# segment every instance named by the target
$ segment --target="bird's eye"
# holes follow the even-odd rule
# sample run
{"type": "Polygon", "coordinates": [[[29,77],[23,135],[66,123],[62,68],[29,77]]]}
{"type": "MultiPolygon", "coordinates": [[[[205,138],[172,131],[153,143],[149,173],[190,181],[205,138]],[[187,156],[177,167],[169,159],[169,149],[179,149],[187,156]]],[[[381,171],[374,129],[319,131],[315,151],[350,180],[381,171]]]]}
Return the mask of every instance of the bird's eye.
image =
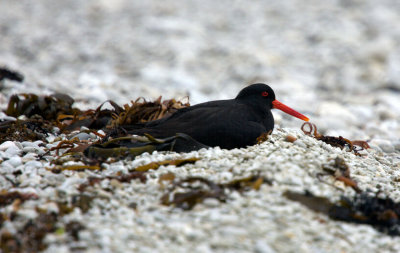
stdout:
{"type": "Polygon", "coordinates": [[[265,97],[267,97],[269,95],[268,92],[264,91],[264,93],[263,91],[261,95],[265,97]]]}

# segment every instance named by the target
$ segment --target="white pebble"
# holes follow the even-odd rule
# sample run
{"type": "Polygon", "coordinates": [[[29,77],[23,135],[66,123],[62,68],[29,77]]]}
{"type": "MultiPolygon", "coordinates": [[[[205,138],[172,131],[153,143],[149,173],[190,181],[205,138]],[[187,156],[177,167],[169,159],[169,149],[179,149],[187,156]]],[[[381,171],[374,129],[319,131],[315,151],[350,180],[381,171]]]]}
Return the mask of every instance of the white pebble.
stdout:
{"type": "Polygon", "coordinates": [[[275,249],[274,251],[267,242],[261,240],[257,240],[255,246],[255,252],[258,253],[275,253],[275,249]]]}
{"type": "Polygon", "coordinates": [[[307,146],[302,140],[298,139],[292,143],[298,146],[306,149],[307,147],[307,146]]]}
{"type": "Polygon", "coordinates": [[[27,147],[23,147],[22,151],[25,153],[36,153],[34,152],[38,149],[37,148],[29,146],[27,147]]]}
{"type": "Polygon", "coordinates": [[[214,198],[206,198],[205,200],[204,198],[203,204],[208,207],[216,207],[220,205],[220,201],[214,198]]]}
{"type": "Polygon", "coordinates": [[[25,167],[28,167],[33,169],[34,168],[39,168],[43,167],[42,163],[38,161],[32,160],[34,161],[29,161],[25,163],[25,167]]]}
{"type": "Polygon", "coordinates": [[[12,157],[8,160],[9,164],[13,166],[14,167],[16,167],[22,164],[22,160],[21,157],[17,156],[14,156],[12,157]]]}
{"type": "Polygon", "coordinates": [[[375,139],[371,141],[372,146],[373,145],[377,145],[383,152],[390,153],[395,151],[395,148],[389,140],[377,139],[375,139]]]}
{"type": "Polygon", "coordinates": [[[38,147],[38,144],[34,142],[25,141],[21,143],[22,147],[38,147]]]}
{"type": "Polygon", "coordinates": [[[17,155],[19,155],[22,151],[16,146],[10,146],[5,152],[7,156],[7,157],[11,157],[17,155]]]}
{"type": "Polygon", "coordinates": [[[9,116],[3,112],[0,112],[0,118],[1,120],[10,121],[15,121],[16,119],[15,117],[9,116]]]}
{"type": "Polygon", "coordinates": [[[394,144],[394,148],[398,151],[400,151],[400,141],[396,141],[394,144]]]}
{"type": "Polygon", "coordinates": [[[3,143],[0,146],[0,151],[5,151],[11,147],[13,147],[17,148],[16,144],[13,142],[11,141],[7,141],[3,143]]]}
{"type": "Polygon", "coordinates": [[[38,215],[36,211],[31,209],[21,209],[19,210],[18,211],[18,215],[22,216],[28,219],[35,219],[38,215]]]}
{"type": "Polygon", "coordinates": [[[58,213],[59,211],[59,209],[56,203],[52,202],[48,202],[41,206],[41,208],[47,211],[47,213],[58,213]]]}
{"type": "Polygon", "coordinates": [[[90,135],[86,133],[82,132],[80,133],[79,133],[70,138],[71,139],[78,138],[80,140],[86,140],[90,139],[90,135]]]}

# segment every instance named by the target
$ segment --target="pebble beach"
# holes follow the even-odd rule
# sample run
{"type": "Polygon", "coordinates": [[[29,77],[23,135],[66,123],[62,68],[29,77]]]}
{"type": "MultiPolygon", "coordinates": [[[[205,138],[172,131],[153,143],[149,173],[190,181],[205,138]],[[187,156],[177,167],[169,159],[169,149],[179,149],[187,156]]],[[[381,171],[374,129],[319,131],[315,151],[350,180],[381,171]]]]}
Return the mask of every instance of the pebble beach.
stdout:
{"type": "MultiPolygon", "coordinates": [[[[323,135],[367,141],[370,147],[359,154],[327,144],[303,133],[300,129],[303,122],[274,110],[275,129],[267,141],[247,148],[226,150],[217,147],[188,153],[158,152],[102,164],[102,170],[54,171],[51,163],[57,156],[56,151],[49,151],[62,141],[76,137],[97,140],[97,135],[77,131],[67,135],[55,131],[44,141],[7,141],[0,144],[0,191],[26,193],[27,200],[0,205],[0,236],[3,250],[7,238],[20,237],[29,222],[52,218],[56,227],[43,236],[39,250],[45,252],[377,252],[400,252],[399,237],[388,234],[370,225],[335,220],[287,197],[286,192],[309,193],[335,203],[344,196],[350,198],[357,194],[355,190],[331,176],[317,176],[338,159],[345,161],[359,189],[400,201],[400,26],[400,2],[394,0],[366,1],[218,1],[97,1],[3,0],[0,4],[0,66],[17,71],[25,76],[23,82],[0,80],[0,109],[5,110],[11,95],[21,93],[41,94],[64,93],[75,99],[74,107],[93,110],[106,100],[112,100],[121,106],[140,97],[150,101],[159,98],[188,100],[191,105],[211,100],[233,98],[246,85],[261,82],[270,85],[279,100],[309,117],[323,135]],[[207,198],[189,210],[161,203],[170,188],[164,181],[165,175],[173,175],[176,181],[192,177],[200,177],[220,185],[255,175],[265,178],[261,185],[245,191],[226,189],[226,199],[207,198]],[[197,157],[196,162],[180,166],[164,165],[128,182],[115,179],[122,174],[128,174],[149,163],[197,157]],[[91,178],[103,178],[98,183],[87,186],[83,194],[79,187],[88,184],[91,178]],[[295,141],[287,141],[287,135],[295,137],[295,141]]],[[[1,112],[0,120],[13,119],[1,112]]]]}

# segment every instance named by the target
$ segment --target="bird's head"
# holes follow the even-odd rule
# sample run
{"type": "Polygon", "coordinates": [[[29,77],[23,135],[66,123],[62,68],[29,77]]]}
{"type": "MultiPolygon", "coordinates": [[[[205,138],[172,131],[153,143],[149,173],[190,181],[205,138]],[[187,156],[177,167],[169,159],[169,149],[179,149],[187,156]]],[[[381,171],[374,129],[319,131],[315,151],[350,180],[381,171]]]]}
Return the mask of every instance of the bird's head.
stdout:
{"type": "Polygon", "coordinates": [[[258,102],[259,101],[267,105],[268,109],[278,109],[283,111],[286,113],[305,121],[310,121],[307,117],[291,108],[276,100],[274,91],[268,85],[260,83],[256,83],[258,84],[253,84],[241,90],[235,99],[246,101],[258,102]]]}

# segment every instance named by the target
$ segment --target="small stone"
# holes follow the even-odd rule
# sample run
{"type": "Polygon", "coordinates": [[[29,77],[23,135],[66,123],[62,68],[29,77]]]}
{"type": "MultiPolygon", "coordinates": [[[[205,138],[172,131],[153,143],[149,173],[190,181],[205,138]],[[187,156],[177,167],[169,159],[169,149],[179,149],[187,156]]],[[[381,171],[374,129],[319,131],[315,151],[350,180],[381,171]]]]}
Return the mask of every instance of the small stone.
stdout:
{"type": "Polygon", "coordinates": [[[387,153],[391,153],[395,151],[395,149],[393,145],[389,144],[384,144],[380,145],[380,146],[383,151],[387,153]]]}
{"type": "Polygon", "coordinates": [[[110,181],[110,185],[113,187],[118,188],[122,188],[123,186],[123,184],[119,181],[116,179],[111,179],[110,181]]]}
{"type": "Polygon", "coordinates": [[[5,151],[11,147],[13,147],[17,148],[17,147],[14,142],[10,141],[7,141],[3,143],[0,146],[0,151],[5,151]]]}
{"type": "Polygon", "coordinates": [[[28,119],[26,115],[20,115],[17,119],[21,120],[22,121],[27,120],[28,119]]]}
{"type": "Polygon", "coordinates": [[[5,152],[7,156],[7,157],[11,157],[17,155],[19,155],[22,151],[16,146],[10,146],[5,152]]]}
{"type": "Polygon", "coordinates": [[[257,240],[255,244],[255,252],[258,253],[275,253],[275,250],[272,249],[269,244],[264,241],[260,240],[257,240]]]}
{"type": "Polygon", "coordinates": [[[86,140],[90,139],[90,135],[86,133],[82,132],[80,133],[79,133],[70,138],[71,139],[78,138],[80,140],[86,140]]]}
{"type": "Polygon", "coordinates": [[[52,202],[48,202],[41,206],[41,210],[42,209],[46,210],[47,213],[58,213],[59,211],[58,205],[56,203],[52,202]]]}
{"type": "Polygon", "coordinates": [[[41,155],[45,153],[45,152],[37,143],[25,142],[27,143],[22,143],[23,148],[22,149],[23,152],[28,153],[35,153],[41,155]]]}
{"type": "Polygon", "coordinates": [[[21,157],[17,156],[15,156],[11,157],[8,161],[8,163],[14,167],[16,167],[22,164],[22,160],[21,157]]]}
{"type": "Polygon", "coordinates": [[[287,135],[285,139],[285,141],[291,142],[292,143],[296,141],[297,139],[295,136],[291,135],[287,135]]]}
{"type": "Polygon", "coordinates": [[[42,163],[38,161],[32,160],[30,161],[29,161],[24,164],[26,168],[27,167],[28,169],[28,167],[33,168],[39,168],[43,167],[42,163]]]}
{"type": "Polygon", "coordinates": [[[214,198],[206,198],[205,200],[204,198],[203,204],[208,207],[216,207],[220,205],[220,201],[214,198]]]}
{"type": "Polygon", "coordinates": [[[25,141],[21,143],[21,144],[23,148],[28,147],[38,147],[38,144],[33,142],[25,141]]]}
{"type": "Polygon", "coordinates": [[[11,116],[6,115],[4,112],[0,112],[0,119],[6,121],[16,121],[16,118],[11,116]]]}
{"type": "Polygon", "coordinates": [[[292,143],[298,146],[306,149],[307,147],[307,146],[302,140],[298,139],[296,140],[292,143]]]}
{"type": "Polygon", "coordinates": [[[22,209],[18,210],[18,215],[25,217],[27,220],[31,220],[35,219],[38,215],[36,211],[31,209],[22,209]]]}
{"type": "Polygon", "coordinates": [[[52,143],[55,142],[56,138],[56,136],[52,135],[51,135],[47,137],[46,140],[48,143],[52,143]]]}
{"type": "Polygon", "coordinates": [[[396,150],[396,151],[400,151],[400,141],[396,141],[396,143],[395,141],[393,145],[396,150]]]}
{"type": "Polygon", "coordinates": [[[379,147],[382,151],[387,153],[391,153],[395,151],[395,146],[388,140],[379,139],[375,139],[371,141],[371,143],[372,145],[379,146],[379,147]]]}
{"type": "Polygon", "coordinates": [[[370,143],[369,144],[371,149],[373,149],[379,152],[383,152],[383,150],[377,145],[370,143]]]}
{"type": "MultiPolygon", "coordinates": [[[[37,174],[32,173],[28,176],[30,177],[25,176],[23,176],[27,174],[23,174],[19,177],[16,179],[18,180],[20,184],[19,186],[21,187],[36,186],[40,184],[42,180],[42,177],[37,174]]],[[[27,167],[25,167],[25,172],[27,169],[27,167]]]]}
{"type": "Polygon", "coordinates": [[[36,149],[35,147],[30,147],[32,146],[28,147],[30,146],[26,147],[23,147],[22,151],[25,153],[33,153],[37,150],[36,149]]]}
{"type": "Polygon", "coordinates": [[[1,172],[5,174],[9,174],[14,172],[15,170],[14,166],[12,166],[9,162],[9,160],[8,160],[1,162],[1,172]]]}
{"type": "Polygon", "coordinates": [[[21,143],[19,142],[14,142],[18,149],[22,149],[23,147],[21,143]]]}
{"type": "Polygon", "coordinates": [[[50,144],[46,144],[46,148],[49,149],[50,149],[57,146],[58,143],[52,143],[50,144]]]}
{"type": "Polygon", "coordinates": [[[99,130],[97,133],[101,135],[106,135],[104,131],[103,130],[99,130]]]}
{"type": "Polygon", "coordinates": [[[33,160],[36,160],[37,156],[37,154],[35,153],[28,153],[22,157],[22,161],[25,162],[33,160]]]}

